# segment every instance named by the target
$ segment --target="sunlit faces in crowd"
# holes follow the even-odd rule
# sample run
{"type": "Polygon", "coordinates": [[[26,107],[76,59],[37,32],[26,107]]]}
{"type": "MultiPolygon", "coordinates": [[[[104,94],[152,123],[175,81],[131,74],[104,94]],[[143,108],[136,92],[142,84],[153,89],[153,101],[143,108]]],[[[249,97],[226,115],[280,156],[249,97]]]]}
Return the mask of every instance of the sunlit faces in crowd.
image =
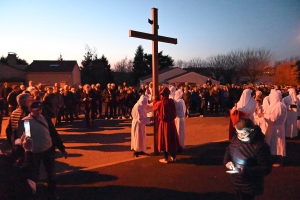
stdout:
{"type": "Polygon", "coordinates": [[[87,93],[91,90],[91,88],[89,84],[85,84],[83,88],[84,92],[87,93]]]}
{"type": "Polygon", "coordinates": [[[53,87],[47,87],[47,92],[48,94],[52,94],[54,90],[53,87]]]}

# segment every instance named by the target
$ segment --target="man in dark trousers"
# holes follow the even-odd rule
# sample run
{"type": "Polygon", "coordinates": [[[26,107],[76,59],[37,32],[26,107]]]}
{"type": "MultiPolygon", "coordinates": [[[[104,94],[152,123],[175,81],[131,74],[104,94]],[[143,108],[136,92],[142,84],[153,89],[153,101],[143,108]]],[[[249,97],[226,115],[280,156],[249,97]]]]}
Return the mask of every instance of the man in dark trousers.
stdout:
{"type": "Polygon", "coordinates": [[[70,86],[66,85],[64,87],[64,92],[62,94],[64,102],[65,115],[65,119],[67,123],[73,124],[73,118],[74,120],[73,113],[73,107],[75,103],[75,99],[73,94],[72,93],[69,89],[69,87],[70,86]]]}
{"type": "Polygon", "coordinates": [[[30,107],[30,114],[26,117],[19,121],[17,134],[20,138],[22,135],[24,131],[25,133],[24,122],[28,121],[30,125],[30,129],[31,137],[35,145],[33,147],[34,161],[34,167],[35,173],[33,177],[33,181],[38,181],[39,179],[40,164],[43,162],[48,178],[48,190],[50,194],[52,199],[58,199],[56,192],[56,184],[55,161],[55,148],[57,147],[65,158],[67,158],[69,154],[65,151],[65,147],[62,142],[57,131],[54,126],[50,118],[44,117],[42,114],[42,103],[39,101],[33,101],[30,107]]]}
{"type": "Polygon", "coordinates": [[[54,125],[55,127],[56,123],[59,109],[59,106],[60,104],[56,95],[53,91],[53,87],[48,87],[47,89],[47,93],[45,95],[43,99],[43,111],[44,115],[50,118],[51,118],[52,122],[54,125]]]}

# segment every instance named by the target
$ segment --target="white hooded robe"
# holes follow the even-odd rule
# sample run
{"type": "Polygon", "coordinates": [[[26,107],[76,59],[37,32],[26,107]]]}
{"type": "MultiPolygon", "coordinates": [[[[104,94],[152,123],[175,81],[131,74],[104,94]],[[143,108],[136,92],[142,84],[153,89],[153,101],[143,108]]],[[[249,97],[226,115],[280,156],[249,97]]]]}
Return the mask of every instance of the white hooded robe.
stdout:
{"type": "MultiPolygon", "coordinates": [[[[249,117],[253,122],[254,120],[253,114],[255,111],[256,107],[256,103],[255,99],[251,96],[252,92],[252,90],[250,89],[245,89],[242,94],[239,101],[238,100],[237,106],[237,110],[242,112],[246,113],[247,117],[249,117]]],[[[234,108],[233,109],[234,111],[234,108]]]]}
{"type": "Polygon", "coordinates": [[[175,125],[177,130],[180,146],[183,148],[185,145],[185,115],[186,107],[184,102],[182,98],[183,92],[181,89],[178,89],[175,93],[174,101],[176,109],[177,115],[177,116],[174,121],[175,121],[175,125]]]}
{"type": "Polygon", "coordinates": [[[148,99],[146,96],[142,95],[138,101],[132,109],[132,117],[131,138],[131,149],[138,152],[144,151],[145,153],[147,147],[146,142],[146,124],[150,124],[150,118],[147,117],[146,110],[148,99]]]}
{"type": "Polygon", "coordinates": [[[288,137],[292,138],[297,137],[298,133],[297,124],[298,115],[297,110],[299,107],[299,101],[297,98],[296,93],[294,88],[290,88],[289,90],[288,88],[289,95],[283,98],[282,102],[284,103],[287,109],[287,118],[285,126],[285,136],[288,137]],[[290,105],[293,105],[291,104],[297,105],[297,108],[291,108],[290,105]]]}
{"type": "Polygon", "coordinates": [[[269,143],[271,154],[273,155],[277,155],[286,156],[286,152],[285,131],[285,124],[287,116],[287,111],[286,107],[281,101],[281,92],[276,90],[272,91],[269,96],[270,102],[270,106],[268,110],[264,115],[264,117],[268,124],[268,128],[267,128],[265,140],[268,145],[269,143]]]}

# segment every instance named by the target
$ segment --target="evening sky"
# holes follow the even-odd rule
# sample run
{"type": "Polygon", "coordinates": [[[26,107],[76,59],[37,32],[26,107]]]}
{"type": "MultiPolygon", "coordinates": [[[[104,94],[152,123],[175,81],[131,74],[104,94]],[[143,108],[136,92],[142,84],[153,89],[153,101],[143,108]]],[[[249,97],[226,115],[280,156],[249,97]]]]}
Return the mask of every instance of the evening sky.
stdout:
{"type": "Polygon", "coordinates": [[[275,60],[281,60],[295,56],[300,56],[300,0],[150,0],[50,0],[45,1],[21,0],[0,0],[0,56],[6,56],[8,52],[15,52],[21,58],[30,63],[34,60],[56,60],[61,53],[64,60],[76,60],[80,64],[86,51],[84,46],[89,45],[100,57],[103,53],[113,67],[115,62],[125,58],[132,59],[138,45],[142,45],[145,53],[151,53],[151,41],[134,38],[130,38],[128,33],[130,29],[147,33],[151,33],[151,26],[148,22],[148,18],[151,18],[151,8],[158,8],[159,35],[178,38],[178,45],[159,43],[159,51],[163,51],[163,55],[170,55],[175,61],[179,60],[188,61],[192,59],[203,59],[220,54],[226,54],[232,51],[263,48],[272,52],[275,60]]]}

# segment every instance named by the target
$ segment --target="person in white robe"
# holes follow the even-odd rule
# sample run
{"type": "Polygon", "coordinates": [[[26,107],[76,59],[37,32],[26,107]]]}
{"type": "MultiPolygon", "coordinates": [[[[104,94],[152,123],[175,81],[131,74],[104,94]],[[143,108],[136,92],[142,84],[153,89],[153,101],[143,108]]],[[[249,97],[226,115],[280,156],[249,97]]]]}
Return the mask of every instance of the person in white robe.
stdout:
{"type": "Polygon", "coordinates": [[[265,135],[266,135],[265,139],[266,143],[270,146],[270,150],[273,157],[273,166],[277,167],[282,165],[283,163],[283,159],[286,155],[285,129],[285,124],[287,116],[287,109],[285,105],[281,102],[282,96],[281,92],[278,90],[272,90],[269,96],[270,102],[270,106],[267,112],[259,114],[260,117],[264,117],[268,124],[268,127],[265,135]]]}
{"type": "Polygon", "coordinates": [[[258,90],[257,89],[255,98],[256,102],[256,107],[255,111],[253,115],[254,119],[254,121],[253,121],[255,125],[258,125],[261,129],[262,133],[265,134],[267,129],[267,124],[264,118],[257,116],[261,113],[264,113],[264,110],[262,105],[263,99],[262,101],[263,96],[262,98],[262,92],[258,90]]]}
{"type": "Polygon", "coordinates": [[[170,85],[169,88],[170,92],[169,97],[169,99],[173,99],[174,100],[176,89],[173,85],[170,85]]]}
{"type": "Polygon", "coordinates": [[[147,117],[146,112],[146,108],[148,105],[148,99],[145,95],[141,95],[140,99],[137,102],[132,109],[132,117],[131,138],[131,149],[134,150],[134,156],[137,157],[141,154],[144,154],[146,150],[146,124],[150,124],[150,118],[147,117]]]}
{"type": "Polygon", "coordinates": [[[285,126],[285,136],[291,138],[297,137],[298,136],[297,121],[298,117],[298,113],[297,111],[300,104],[298,98],[297,100],[296,92],[294,88],[290,88],[288,89],[289,95],[285,97],[284,97],[282,101],[285,105],[287,108],[287,118],[285,126]]]}
{"type": "Polygon", "coordinates": [[[256,106],[256,102],[254,98],[252,96],[252,90],[250,89],[245,89],[242,94],[239,101],[237,103],[232,109],[231,112],[233,113],[237,110],[245,113],[247,115],[244,117],[247,117],[254,121],[253,113],[255,112],[256,106]]]}
{"type": "Polygon", "coordinates": [[[177,116],[175,119],[175,125],[177,130],[179,141],[181,147],[178,151],[182,151],[182,149],[185,145],[185,117],[186,107],[184,102],[182,98],[183,92],[181,89],[179,89],[175,92],[174,101],[175,105],[177,114],[177,116]]]}
{"type": "Polygon", "coordinates": [[[269,108],[270,104],[270,101],[269,96],[266,96],[263,100],[263,104],[262,105],[264,112],[267,112],[269,108]]]}

